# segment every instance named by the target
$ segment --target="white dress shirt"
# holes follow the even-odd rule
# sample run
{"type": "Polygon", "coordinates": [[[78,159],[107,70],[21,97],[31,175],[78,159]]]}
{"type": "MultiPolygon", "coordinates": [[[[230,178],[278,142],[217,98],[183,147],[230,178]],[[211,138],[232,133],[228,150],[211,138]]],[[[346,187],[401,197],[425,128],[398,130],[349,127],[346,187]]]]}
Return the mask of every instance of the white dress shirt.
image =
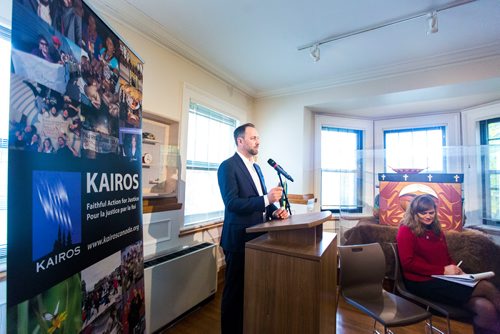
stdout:
{"type": "Polygon", "coordinates": [[[259,177],[256,170],[254,166],[254,161],[252,158],[250,159],[247,158],[239,152],[235,152],[240,156],[248,170],[250,174],[258,192],[259,196],[263,197],[266,208],[269,204],[269,200],[267,196],[263,193],[262,185],[261,185],[259,177]]]}

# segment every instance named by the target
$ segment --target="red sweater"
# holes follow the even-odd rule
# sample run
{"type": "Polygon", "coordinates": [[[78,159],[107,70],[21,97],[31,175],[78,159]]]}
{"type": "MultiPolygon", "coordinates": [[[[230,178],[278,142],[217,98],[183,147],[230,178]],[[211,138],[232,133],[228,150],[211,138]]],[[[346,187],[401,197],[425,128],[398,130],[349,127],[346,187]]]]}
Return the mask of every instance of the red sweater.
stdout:
{"type": "Polygon", "coordinates": [[[399,258],[400,259],[402,272],[405,278],[412,281],[423,281],[430,280],[432,275],[440,275],[444,274],[444,267],[451,264],[455,264],[449,254],[444,234],[443,232],[437,237],[433,231],[425,231],[423,236],[417,237],[407,225],[401,225],[398,230],[397,239],[399,258]]]}

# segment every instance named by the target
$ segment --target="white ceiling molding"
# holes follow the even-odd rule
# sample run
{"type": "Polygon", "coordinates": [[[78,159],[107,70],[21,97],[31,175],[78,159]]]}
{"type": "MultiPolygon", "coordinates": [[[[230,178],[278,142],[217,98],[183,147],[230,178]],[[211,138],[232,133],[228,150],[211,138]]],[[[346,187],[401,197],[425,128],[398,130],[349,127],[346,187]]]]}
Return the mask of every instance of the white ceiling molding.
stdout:
{"type": "Polygon", "coordinates": [[[471,49],[458,50],[448,53],[406,62],[393,63],[389,66],[386,65],[375,68],[342,74],[330,80],[317,82],[276,90],[264,92],[260,92],[254,97],[258,99],[305,93],[334,87],[396,76],[427,71],[431,69],[437,69],[459,64],[468,64],[495,58],[500,59],[500,41],[471,49]]]}

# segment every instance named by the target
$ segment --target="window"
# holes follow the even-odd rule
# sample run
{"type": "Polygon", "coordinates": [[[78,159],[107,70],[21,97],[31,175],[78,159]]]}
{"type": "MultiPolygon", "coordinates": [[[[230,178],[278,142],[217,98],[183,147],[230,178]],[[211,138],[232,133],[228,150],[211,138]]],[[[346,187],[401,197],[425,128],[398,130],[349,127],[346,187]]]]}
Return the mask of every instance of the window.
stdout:
{"type": "Polygon", "coordinates": [[[393,168],[423,168],[427,171],[440,172],[446,172],[446,163],[443,151],[444,146],[446,146],[446,135],[444,126],[431,127],[392,130],[384,130],[385,166],[385,171],[389,171],[393,168]]]}
{"type": "Polygon", "coordinates": [[[9,110],[10,84],[10,30],[0,26],[0,81],[2,84],[0,87],[0,272],[4,269],[6,257],[7,235],[7,189],[8,169],[7,165],[8,153],[8,138],[9,110]]]}
{"type": "Polygon", "coordinates": [[[363,149],[363,132],[359,130],[341,128],[326,126],[321,126],[321,210],[330,210],[338,212],[340,208],[355,212],[361,212],[362,190],[362,159],[358,159],[358,152],[363,149]]]}
{"type": "Polygon", "coordinates": [[[482,185],[484,202],[483,209],[483,223],[490,225],[495,225],[500,226],[500,118],[494,118],[496,119],[485,120],[480,122],[480,131],[481,145],[487,145],[481,156],[482,180],[482,185]]]}
{"type": "Polygon", "coordinates": [[[191,101],[189,110],[188,121],[186,176],[185,207],[185,225],[223,218],[224,206],[221,198],[217,179],[217,170],[221,162],[231,156],[235,151],[233,133],[237,125],[237,120],[199,104],[191,101]]]}

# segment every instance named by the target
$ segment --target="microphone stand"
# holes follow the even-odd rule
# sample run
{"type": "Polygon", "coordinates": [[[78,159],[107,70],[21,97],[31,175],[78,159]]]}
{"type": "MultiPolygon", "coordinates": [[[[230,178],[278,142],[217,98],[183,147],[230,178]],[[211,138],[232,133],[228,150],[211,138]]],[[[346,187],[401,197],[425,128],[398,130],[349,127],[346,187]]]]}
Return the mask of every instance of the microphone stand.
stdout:
{"type": "Polygon", "coordinates": [[[289,213],[290,217],[292,214],[291,210],[290,205],[287,194],[287,190],[283,182],[281,173],[279,172],[278,171],[279,181],[280,179],[280,184],[283,189],[283,196],[285,200],[285,208],[289,213]]]}

